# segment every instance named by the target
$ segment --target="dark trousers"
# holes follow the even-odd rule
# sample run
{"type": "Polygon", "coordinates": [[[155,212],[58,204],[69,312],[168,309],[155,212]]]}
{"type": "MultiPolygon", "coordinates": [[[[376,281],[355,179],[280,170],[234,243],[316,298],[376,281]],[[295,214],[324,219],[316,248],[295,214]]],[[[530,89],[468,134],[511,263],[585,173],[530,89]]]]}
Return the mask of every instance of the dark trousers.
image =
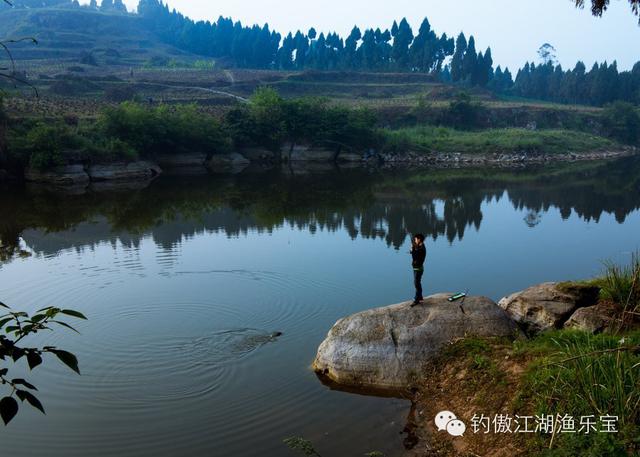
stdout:
{"type": "Polygon", "coordinates": [[[422,292],[423,294],[421,282],[424,271],[423,269],[415,269],[413,270],[414,276],[414,284],[416,292],[415,293],[415,300],[422,300],[423,298],[422,292]]]}

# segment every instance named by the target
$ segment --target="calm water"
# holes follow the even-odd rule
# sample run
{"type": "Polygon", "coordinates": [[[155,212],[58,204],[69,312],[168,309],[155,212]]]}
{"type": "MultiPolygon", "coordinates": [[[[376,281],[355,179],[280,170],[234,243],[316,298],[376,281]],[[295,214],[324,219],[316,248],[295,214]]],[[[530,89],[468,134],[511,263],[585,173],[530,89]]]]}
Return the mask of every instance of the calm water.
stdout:
{"type": "Polygon", "coordinates": [[[406,172],[335,171],[325,174],[251,173],[230,177],[160,178],[145,189],[65,195],[38,190],[5,190],[0,198],[0,235],[7,248],[0,266],[0,300],[29,312],[49,304],[82,310],[90,319],[77,325],[82,335],[61,331],[39,337],[34,343],[58,345],[79,355],[82,376],[77,376],[52,359],[31,373],[14,370],[38,386],[47,417],[25,406],[8,428],[0,428],[2,454],[16,456],[292,456],[281,440],[292,435],[310,438],[324,456],[356,456],[376,449],[395,457],[403,453],[403,430],[410,405],[404,400],[368,397],[328,390],[309,369],[319,343],[336,319],[356,311],[410,299],[413,293],[407,233],[418,231],[428,233],[425,293],[467,290],[496,299],[537,282],[589,277],[600,272],[602,260],[626,261],[633,250],[640,248],[640,164],[637,159],[617,162],[554,166],[546,178],[537,169],[509,172],[496,169],[406,172]],[[9,253],[15,247],[32,253],[26,259],[9,253]],[[275,342],[267,337],[274,331],[284,332],[275,342]]]}

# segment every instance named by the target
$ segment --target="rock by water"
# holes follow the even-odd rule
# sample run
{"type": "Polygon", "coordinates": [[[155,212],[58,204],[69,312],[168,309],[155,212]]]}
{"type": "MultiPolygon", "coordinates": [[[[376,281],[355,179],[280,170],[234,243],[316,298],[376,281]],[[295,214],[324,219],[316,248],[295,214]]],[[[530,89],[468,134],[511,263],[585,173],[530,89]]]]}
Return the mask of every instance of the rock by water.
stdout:
{"type": "Polygon", "coordinates": [[[520,332],[517,326],[497,304],[489,298],[471,296],[462,301],[450,302],[446,299],[452,294],[437,294],[426,298],[419,306],[411,307],[409,302],[364,311],[339,320],[331,329],[319,348],[312,368],[321,376],[339,385],[366,388],[396,390],[411,387],[422,371],[444,346],[466,336],[517,336],[520,332]]]}
{"type": "Polygon", "coordinates": [[[520,324],[527,333],[532,335],[550,329],[561,328],[577,308],[595,305],[598,301],[599,293],[599,287],[568,283],[547,282],[534,286],[501,299],[498,304],[513,320],[520,324]]]}

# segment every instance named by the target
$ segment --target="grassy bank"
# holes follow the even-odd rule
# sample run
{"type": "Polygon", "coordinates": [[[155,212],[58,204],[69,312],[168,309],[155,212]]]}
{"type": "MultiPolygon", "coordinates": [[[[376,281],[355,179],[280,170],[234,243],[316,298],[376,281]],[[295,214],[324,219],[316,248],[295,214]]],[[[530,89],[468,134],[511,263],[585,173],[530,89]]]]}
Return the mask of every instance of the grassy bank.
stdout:
{"type": "MultiPolygon", "coordinates": [[[[208,156],[258,147],[271,152],[276,159],[287,156],[287,144],[302,144],[335,154],[348,153],[363,155],[371,151],[403,155],[409,152],[428,153],[516,153],[573,154],[624,149],[622,143],[635,144],[635,136],[631,134],[640,124],[612,123],[609,134],[600,136],[576,130],[530,129],[517,128],[487,129],[482,127],[483,107],[464,96],[457,97],[436,121],[442,126],[422,125],[396,130],[382,126],[375,113],[368,109],[338,105],[322,98],[284,99],[274,89],[262,88],[257,90],[247,103],[238,103],[220,115],[207,114],[196,104],[162,104],[127,102],[103,108],[97,118],[80,118],[73,115],[50,118],[31,117],[16,119],[9,117],[7,161],[14,170],[32,167],[43,170],[71,163],[103,163],[155,158],[160,155],[173,154],[203,153],[208,156]]],[[[623,106],[622,113],[603,111],[604,118],[625,119],[625,113],[633,119],[636,111],[626,112],[623,106]]]]}
{"type": "Polygon", "coordinates": [[[392,152],[413,151],[426,153],[430,152],[453,153],[510,153],[529,152],[555,154],[577,153],[620,148],[619,144],[609,139],[582,132],[566,130],[531,130],[516,128],[495,129],[472,131],[455,130],[451,128],[428,126],[420,126],[387,132],[387,139],[386,150],[392,152]]]}
{"type": "Polygon", "coordinates": [[[617,310],[616,319],[606,333],[595,335],[581,331],[564,329],[546,332],[530,339],[509,340],[492,338],[468,338],[457,342],[446,349],[429,372],[425,373],[419,398],[420,407],[425,409],[423,431],[440,455],[494,455],[567,457],[576,455],[596,457],[637,455],[640,450],[640,333],[638,315],[640,307],[640,263],[636,254],[628,266],[606,265],[604,276],[589,282],[602,286],[600,300],[614,305],[617,310]],[[512,432],[496,433],[493,421],[489,433],[474,432],[471,420],[474,414],[494,418],[496,414],[531,417],[531,429],[535,429],[535,416],[552,415],[554,422],[558,417],[573,418],[574,433],[569,422],[555,422],[554,432],[513,433],[515,422],[511,426],[512,432]],[[431,417],[442,409],[458,412],[467,419],[467,433],[455,446],[451,439],[429,429],[431,417]],[[595,429],[586,434],[580,421],[587,416],[595,416],[595,429]],[[601,417],[615,417],[615,432],[606,432],[601,417]],[[561,423],[565,432],[557,430],[561,423]]]}

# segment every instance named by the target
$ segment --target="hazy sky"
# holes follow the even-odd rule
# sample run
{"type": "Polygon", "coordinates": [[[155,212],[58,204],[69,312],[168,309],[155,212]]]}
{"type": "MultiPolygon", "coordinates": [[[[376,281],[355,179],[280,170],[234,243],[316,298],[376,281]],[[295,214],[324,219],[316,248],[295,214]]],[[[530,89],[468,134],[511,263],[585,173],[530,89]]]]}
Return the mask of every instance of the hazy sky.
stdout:
{"type": "MultiPolygon", "coordinates": [[[[513,69],[521,66],[527,60],[537,59],[536,50],[547,41],[556,47],[559,60],[564,67],[572,67],[577,60],[583,60],[588,68],[596,61],[618,61],[619,69],[629,69],[640,57],[640,30],[637,17],[631,15],[627,0],[613,0],[608,12],[601,18],[592,17],[588,8],[581,10],[575,8],[572,0],[439,0],[328,0],[308,2],[297,0],[167,0],[170,6],[195,19],[215,20],[220,15],[229,16],[246,24],[268,24],[284,35],[299,28],[306,31],[313,25],[320,32],[336,31],[345,36],[356,23],[361,29],[372,27],[390,28],[394,19],[407,18],[416,32],[425,15],[438,34],[445,32],[449,35],[456,35],[461,31],[475,36],[478,50],[491,46],[494,62],[513,69]]],[[[138,0],[123,0],[131,10],[137,6],[138,0]]]]}

